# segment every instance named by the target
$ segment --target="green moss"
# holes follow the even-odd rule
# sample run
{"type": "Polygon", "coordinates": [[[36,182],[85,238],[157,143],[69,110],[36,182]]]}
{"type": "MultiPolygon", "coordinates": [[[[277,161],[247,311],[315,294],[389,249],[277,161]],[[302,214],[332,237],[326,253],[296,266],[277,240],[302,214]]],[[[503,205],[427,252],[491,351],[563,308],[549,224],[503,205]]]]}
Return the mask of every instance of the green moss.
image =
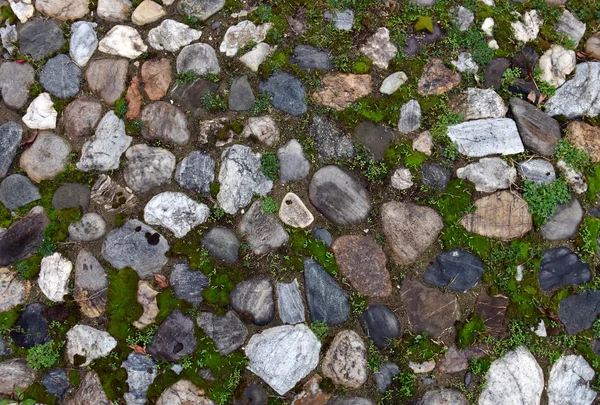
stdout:
{"type": "Polygon", "coordinates": [[[190,304],[183,300],[180,300],[175,297],[174,292],[172,288],[168,288],[160,292],[156,297],[159,310],[159,312],[156,318],[156,323],[159,324],[172,312],[176,309],[178,309],[184,312],[191,308],[190,304]]]}
{"type": "Polygon", "coordinates": [[[214,197],[216,197],[218,194],[220,190],[220,183],[216,182],[214,182],[210,184],[209,188],[210,194],[214,197]]]}
{"type": "Polygon", "coordinates": [[[279,172],[280,166],[279,161],[276,154],[271,152],[267,152],[262,154],[261,159],[261,170],[264,175],[269,179],[273,181],[277,181],[279,177],[279,172]]]}
{"type": "Polygon", "coordinates": [[[472,186],[469,182],[463,179],[454,179],[449,182],[446,189],[437,201],[436,207],[446,222],[452,223],[458,221],[466,213],[471,211],[473,207],[473,204],[471,200],[472,186]]]}
{"type": "Polygon", "coordinates": [[[419,334],[409,333],[396,341],[396,346],[398,349],[398,355],[399,361],[405,362],[407,358],[409,361],[421,362],[431,360],[435,358],[444,352],[444,347],[430,339],[426,334],[419,334]]]}
{"type": "Polygon", "coordinates": [[[547,221],[555,212],[557,204],[564,204],[570,201],[571,197],[568,187],[564,181],[560,178],[549,184],[545,184],[541,185],[527,180],[524,181],[524,186],[523,199],[528,202],[529,211],[532,215],[535,223],[540,225],[547,221]]]}
{"type": "Polygon", "coordinates": [[[428,159],[427,155],[421,152],[413,150],[410,142],[402,141],[404,142],[396,142],[392,144],[384,154],[384,160],[387,166],[391,168],[401,164],[409,168],[420,168],[424,162],[428,159]]]}
{"type": "Polygon", "coordinates": [[[596,163],[590,168],[586,174],[586,179],[588,183],[587,198],[590,203],[595,204],[598,198],[598,194],[600,191],[600,163],[596,163]]]}
{"type": "Polygon", "coordinates": [[[353,63],[351,69],[353,74],[366,74],[370,72],[372,66],[372,62],[373,61],[368,58],[364,57],[361,57],[353,63]]]}
{"type": "Polygon", "coordinates": [[[241,133],[243,130],[244,126],[243,122],[239,121],[235,121],[230,124],[230,129],[236,133],[237,134],[241,134],[241,133]]]}
{"type": "Polygon", "coordinates": [[[420,16],[414,26],[415,31],[421,31],[426,30],[432,33],[434,32],[433,23],[433,19],[429,16],[420,16]]]}
{"type": "Polygon", "coordinates": [[[22,305],[18,305],[11,309],[11,310],[0,313],[0,334],[7,333],[12,327],[17,320],[22,310],[22,305]]]}
{"type": "Polygon", "coordinates": [[[124,339],[132,333],[133,329],[132,323],[141,317],[144,308],[137,302],[138,281],[139,279],[137,274],[132,268],[125,268],[118,271],[114,270],[108,271],[109,286],[107,292],[107,305],[106,312],[109,318],[107,331],[114,337],[118,339],[124,339]]]}
{"type": "Polygon", "coordinates": [[[5,5],[5,6],[0,7],[0,14],[1,20],[0,22],[4,23],[7,22],[11,25],[15,23],[17,17],[16,16],[9,5],[5,5]]]}
{"type": "Polygon", "coordinates": [[[589,217],[584,219],[583,224],[580,230],[580,235],[581,241],[579,245],[580,250],[585,254],[589,256],[594,257],[598,251],[597,239],[600,234],[600,219],[596,218],[589,217]]]}
{"type": "Polygon", "coordinates": [[[68,379],[70,383],[74,388],[78,387],[81,381],[81,377],[79,371],[76,369],[74,369],[68,372],[68,379]]]}
{"type": "Polygon", "coordinates": [[[58,398],[54,396],[47,393],[43,385],[38,382],[34,382],[33,384],[29,386],[23,394],[25,399],[34,399],[38,403],[48,405],[54,405],[58,403],[58,398]]]}
{"type": "Polygon", "coordinates": [[[476,342],[479,335],[485,333],[486,329],[483,319],[478,315],[473,315],[467,322],[462,324],[458,326],[457,331],[457,347],[464,349],[472,345],[476,342]]]}
{"type": "Polygon", "coordinates": [[[339,273],[339,269],[335,261],[334,255],[328,251],[327,245],[322,241],[318,240],[311,235],[309,231],[294,229],[289,231],[290,237],[288,243],[289,248],[298,258],[298,265],[297,270],[302,271],[303,268],[302,257],[308,257],[312,258],[318,263],[330,274],[335,276],[339,273]]]}
{"type": "Polygon", "coordinates": [[[128,110],[128,104],[126,99],[122,97],[120,97],[115,101],[114,106],[114,112],[118,117],[123,118],[126,114],[128,110]]]}
{"type": "Polygon", "coordinates": [[[217,311],[218,312],[223,312],[222,310],[229,304],[229,295],[234,286],[228,274],[216,274],[211,279],[211,286],[203,291],[203,296],[208,304],[212,304],[222,311],[217,311]]]}

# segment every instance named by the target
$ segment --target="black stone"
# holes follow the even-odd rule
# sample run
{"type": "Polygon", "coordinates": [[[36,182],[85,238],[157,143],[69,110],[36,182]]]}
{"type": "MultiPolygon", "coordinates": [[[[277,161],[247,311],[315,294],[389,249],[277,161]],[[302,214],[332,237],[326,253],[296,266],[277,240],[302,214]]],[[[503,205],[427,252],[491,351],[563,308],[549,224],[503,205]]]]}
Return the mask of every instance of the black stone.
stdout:
{"type": "Polygon", "coordinates": [[[234,405],[267,405],[268,401],[268,395],[264,388],[257,384],[250,384],[244,391],[243,395],[241,399],[236,401],[234,405]]]}
{"type": "Polygon", "coordinates": [[[364,333],[373,341],[376,347],[383,348],[389,344],[392,339],[399,338],[401,333],[399,322],[396,316],[387,306],[377,304],[369,306],[367,310],[359,316],[359,321],[364,333]]]}
{"type": "Polygon", "coordinates": [[[528,46],[525,46],[523,49],[515,54],[512,59],[512,67],[519,68],[521,72],[520,77],[522,79],[529,77],[529,74],[532,73],[539,59],[539,54],[535,50],[528,46]]]}
{"type": "Polygon", "coordinates": [[[255,103],[255,97],[251,87],[246,76],[242,76],[233,79],[228,99],[229,109],[233,111],[246,111],[252,109],[255,103]]]}
{"type": "Polygon", "coordinates": [[[0,266],[5,266],[14,264],[29,257],[36,252],[37,252],[42,243],[44,235],[44,231],[50,222],[48,217],[42,207],[34,207],[24,218],[14,223],[4,232],[0,234],[0,266]]]}
{"type": "Polygon", "coordinates": [[[424,185],[435,188],[439,191],[445,190],[449,181],[451,177],[451,171],[448,169],[436,164],[432,164],[424,163],[421,169],[422,181],[424,185]]]}
{"type": "Polygon", "coordinates": [[[29,178],[21,174],[14,174],[5,178],[0,185],[0,202],[9,210],[15,210],[41,198],[38,188],[33,184],[29,178]]]}
{"type": "Polygon", "coordinates": [[[299,45],[294,48],[294,54],[290,57],[289,62],[297,65],[301,69],[306,71],[317,70],[330,70],[334,68],[330,58],[328,50],[319,51],[321,50],[309,45],[299,45]]]}
{"type": "Polygon", "coordinates": [[[558,315],[566,330],[569,334],[574,335],[592,327],[594,322],[600,313],[600,291],[585,291],[577,294],[569,296],[562,300],[559,305],[558,315]]]}
{"type": "Polygon", "coordinates": [[[187,263],[179,263],[174,265],[173,270],[170,276],[170,284],[172,285],[176,299],[184,299],[193,305],[197,305],[203,301],[202,291],[211,285],[208,279],[203,273],[198,270],[191,270],[187,263]]]}
{"type": "Polygon", "coordinates": [[[391,129],[382,125],[376,125],[367,121],[361,123],[356,127],[355,132],[356,139],[370,151],[375,160],[381,160],[384,156],[392,141],[394,140],[395,136],[391,129]]]}
{"type": "Polygon", "coordinates": [[[192,355],[196,349],[197,345],[197,341],[195,336],[194,323],[191,317],[183,314],[180,310],[176,309],[168,316],[158,329],[150,344],[147,347],[147,351],[157,360],[178,361],[186,355],[192,355]]]}
{"type": "Polygon", "coordinates": [[[497,90],[502,86],[502,78],[504,73],[510,66],[510,61],[505,58],[500,58],[492,60],[486,67],[485,70],[484,88],[493,88],[497,90]]]}
{"type": "Polygon", "coordinates": [[[48,321],[43,317],[42,312],[46,309],[46,305],[42,303],[32,303],[21,313],[14,325],[10,335],[15,345],[25,348],[30,348],[36,345],[45,343],[50,339],[48,335],[48,321]]]}
{"type": "Polygon", "coordinates": [[[217,226],[212,228],[207,232],[204,235],[201,242],[203,247],[208,251],[210,255],[226,263],[237,263],[240,245],[240,242],[235,233],[231,230],[227,228],[217,226]]]}
{"type": "Polygon", "coordinates": [[[30,55],[34,60],[40,60],[52,53],[57,51],[62,48],[66,41],[63,32],[57,23],[49,19],[39,19],[26,22],[21,28],[19,34],[19,52],[30,55]]]}
{"type": "Polygon", "coordinates": [[[350,314],[349,295],[341,289],[337,283],[317,262],[312,259],[306,258],[304,261],[304,270],[305,292],[311,320],[312,322],[323,321],[330,325],[339,325],[345,323],[350,314]]]}
{"type": "Polygon", "coordinates": [[[275,303],[273,295],[273,287],[271,281],[265,277],[257,277],[240,283],[230,292],[230,304],[233,309],[240,314],[248,316],[253,324],[263,326],[271,322],[275,313],[275,303]]]}
{"type": "Polygon", "coordinates": [[[517,79],[511,83],[508,87],[509,91],[517,95],[520,95],[522,99],[527,99],[532,91],[534,92],[535,98],[534,102],[537,104],[539,102],[539,98],[541,94],[538,89],[535,83],[530,79],[517,79]]]}
{"type": "Polygon", "coordinates": [[[430,266],[426,270],[423,277],[424,282],[431,284],[443,289],[444,288],[455,291],[466,292],[475,286],[480,280],[484,271],[483,263],[478,257],[464,250],[459,249],[455,249],[449,252],[445,252],[437,256],[435,262],[430,266]]]}
{"type": "Polygon", "coordinates": [[[578,256],[567,247],[559,247],[545,250],[543,254],[540,270],[538,274],[540,287],[546,291],[565,285],[577,285],[591,281],[592,275],[589,266],[581,261],[578,256]]]}
{"type": "Polygon", "coordinates": [[[84,213],[88,210],[90,199],[90,190],[88,186],[76,183],[64,183],[55,192],[52,199],[52,207],[57,210],[76,207],[80,206],[84,213]]]}
{"type": "Polygon", "coordinates": [[[67,373],[64,369],[54,369],[45,374],[42,379],[42,384],[46,389],[48,393],[59,398],[60,402],[70,387],[70,383],[68,378],[67,373]]]}
{"type": "Polygon", "coordinates": [[[296,116],[304,114],[307,110],[307,106],[304,101],[306,94],[306,89],[300,80],[296,77],[284,72],[275,72],[268,80],[259,82],[259,90],[264,93],[271,95],[271,104],[276,108],[291,115],[296,116]]]}

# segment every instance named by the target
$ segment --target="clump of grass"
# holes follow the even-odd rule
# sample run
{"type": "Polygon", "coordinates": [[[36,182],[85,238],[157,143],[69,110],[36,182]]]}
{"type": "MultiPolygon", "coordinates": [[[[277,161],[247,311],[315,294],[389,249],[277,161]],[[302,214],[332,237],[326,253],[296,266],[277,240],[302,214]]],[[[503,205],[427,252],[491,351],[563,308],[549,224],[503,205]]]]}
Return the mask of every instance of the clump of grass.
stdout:
{"type": "Polygon", "coordinates": [[[226,101],[217,93],[211,92],[205,92],[200,97],[200,102],[203,107],[204,108],[209,111],[215,112],[216,111],[226,111],[227,107],[226,101]]]}
{"type": "Polygon", "coordinates": [[[315,321],[310,324],[310,328],[311,330],[320,341],[323,341],[326,336],[327,336],[328,330],[328,326],[326,322],[324,321],[315,321]]]}
{"type": "Polygon", "coordinates": [[[524,180],[524,188],[523,197],[529,206],[529,211],[532,215],[536,223],[540,225],[546,222],[555,213],[557,204],[563,204],[570,201],[570,195],[568,187],[564,181],[560,178],[549,184],[537,184],[531,181],[524,180]]]}
{"type": "Polygon", "coordinates": [[[268,215],[271,214],[276,213],[279,209],[279,205],[273,198],[269,197],[265,197],[261,200],[261,204],[263,212],[268,215]]]}
{"type": "Polygon", "coordinates": [[[176,84],[181,85],[189,84],[195,81],[198,77],[198,76],[195,72],[189,71],[185,71],[177,74],[175,80],[176,84]]]}
{"type": "Polygon", "coordinates": [[[267,93],[263,93],[255,99],[255,103],[253,107],[249,112],[253,115],[258,115],[269,111],[269,108],[271,99],[271,95],[267,93]]]}
{"type": "Polygon", "coordinates": [[[46,343],[34,346],[27,351],[27,363],[29,367],[36,371],[50,368],[56,364],[60,358],[60,353],[63,343],[58,343],[51,340],[46,343]]]}
{"type": "Polygon", "coordinates": [[[477,338],[478,334],[485,333],[485,325],[482,318],[477,315],[475,315],[461,327],[459,328],[457,336],[457,346],[462,349],[466,348],[474,344],[477,338]]]}
{"type": "Polygon", "coordinates": [[[128,110],[128,107],[126,99],[122,97],[121,97],[115,101],[114,108],[114,112],[118,117],[123,118],[126,114],[128,110]]]}
{"type": "Polygon", "coordinates": [[[573,145],[566,139],[562,137],[558,143],[555,150],[555,155],[557,159],[562,160],[569,166],[574,169],[578,171],[584,171],[590,163],[590,158],[588,154],[584,151],[577,148],[573,145]]]}
{"type": "Polygon", "coordinates": [[[353,315],[358,316],[362,314],[367,308],[368,303],[367,298],[363,295],[357,292],[350,294],[350,302],[351,310],[353,315]]]}
{"type": "Polygon", "coordinates": [[[261,155],[261,170],[265,176],[269,179],[273,181],[277,181],[279,177],[279,172],[280,166],[279,161],[277,157],[273,152],[267,152],[261,155]]]}

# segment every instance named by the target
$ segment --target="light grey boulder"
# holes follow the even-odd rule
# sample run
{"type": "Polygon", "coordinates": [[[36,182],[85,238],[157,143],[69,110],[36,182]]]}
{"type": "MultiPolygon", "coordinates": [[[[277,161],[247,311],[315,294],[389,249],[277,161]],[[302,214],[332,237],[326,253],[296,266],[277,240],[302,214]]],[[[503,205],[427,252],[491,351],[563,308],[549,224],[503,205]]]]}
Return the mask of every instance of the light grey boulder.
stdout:
{"type": "Polygon", "coordinates": [[[516,182],[517,172],[515,168],[510,166],[501,158],[481,158],[478,162],[472,163],[463,168],[457,169],[457,178],[467,179],[475,184],[476,190],[488,193],[491,193],[501,189],[508,189],[512,183],[516,182]]]}
{"type": "Polygon", "coordinates": [[[553,165],[549,162],[543,159],[530,159],[519,164],[519,174],[525,179],[538,184],[548,184],[553,182],[557,179],[553,165]]]}
{"type": "Polygon", "coordinates": [[[170,182],[172,176],[175,169],[176,162],[176,158],[174,154],[164,148],[147,146],[146,144],[138,144],[128,148],[125,154],[126,160],[126,165],[124,171],[124,179],[127,185],[133,190],[140,193],[146,192],[161,186],[170,182]]]}
{"type": "Polygon", "coordinates": [[[398,124],[398,130],[404,134],[413,132],[419,129],[421,122],[421,109],[419,104],[417,100],[411,100],[403,105],[400,112],[400,118],[398,124]]]}
{"type": "Polygon", "coordinates": [[[74,241],[89,242],[100,239],[106,233],[106,222],[100,214],[94,212],[90,212],[83,215],[80,220],[69,225],[68,230],[70,239],[74,241]]]}
{"type": "Polygon", "coordinates": [[[512,119],[504,118],[493,118],[465,122],[455,125],[451,125],[448,129],[447,134],[452,142],[456,142],[460,153],[469,157],[482,157],[494,154],[510,155],[520,153],[525,150],[515,123],[512,119]]]}
{"type": "Polygon", "coordinates": [[[84,367],[88,365],[94,360],[98,358],[107,356],[117,345],[117,341],[107,332],[99,330],[87,325],[77,324],[66,333],[66,357],[71,365],[75,365],[75,355],[83,356],[85,360],[82,364],[78,364],[79,367],[84,367]]]}
{"type": "Polygon", "coordinates": [[[280,165],[279,179],[283,183],[291,181],[305,179],[308,175],[310,168],[310,164],[304,155],[302,146],[297,140],[291,139],[287,144],[278,149],[277,155],[280,165]]]}
{"type": "Polygon", "coordinates": [[[586,62],[577,64],[575,74],[570,80],[557,89],[556,93],[546,103],[546,113],[552,116],[563,115],[568,119],[572,119],[586,115],[593,117],[597,116],[600,111],[600,62],[586,62]]]}
{"type": "Polygon", "coordinates": [[[572,238],[576,234],[583,217],[584,212],[579,201],[576,197],[573,197],[570,202],[563,204],[557,204],[555,214],[545,223],[541,229],[541,232],[545,239],[553,241],[572,238]]]}
{"type": "Polygon", "coordinates": [[[149,387],[158,375],[158,371],[155,366],[156,364],[154,360],[148,356],[134,352],[133,351],[123,363],[121,367],[125,368],[128,376],[127,381],[129,388],[129,392],[125,393],[123,397],[128,405],[145,405],[147,401],[146,394],[149,387]]]}
{"type": "Polygon", "coordinates": [[[147,203],[144,209],[144,221],[150,225],[160,225],[172,231],[177,238],[182,238],[194,228],[206,221],[210,215],[210,210],[206,204],[197,202],[193,200],[185,194],[180,192],[164,192],[156,195],[147,203]]]}
{"type": "Polygon", "coordinates": [[[277,301],[280,319],[283,323],[290,324],[295,324],[305,322],[305,310],[297,279],[289,283],[278,282],[276,285],[277,291],[277,301]]]}
{"type": "Polygon", "coordinates": [[[581,355],[567,355],[563,354],[553,365],[550,371],[547,391],[548,395],[548,405],[555,405],[565,404],[574,405],[591,405],[598,394],[590,388],[590,382],[595,378],[595,373],[586,360],[581,355]]]}

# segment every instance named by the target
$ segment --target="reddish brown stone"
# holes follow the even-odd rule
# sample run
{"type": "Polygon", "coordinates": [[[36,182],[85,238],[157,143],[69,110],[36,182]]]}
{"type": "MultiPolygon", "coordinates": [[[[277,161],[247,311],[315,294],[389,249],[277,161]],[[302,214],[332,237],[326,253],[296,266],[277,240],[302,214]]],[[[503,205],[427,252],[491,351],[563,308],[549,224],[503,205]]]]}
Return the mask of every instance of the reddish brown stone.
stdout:
{"type": "Polygon", "coordinates": [[[493,337],[497,337],[503,334],[504,330],[504,321],[510,300],[505,295],[498,295],[491,297],[484,292],[477,297],[475,307],[475,312],[481,316],[487,329],[487,333],[493,337]]]}
{"type": "Polygon", "coordinates": [[[65,109],[63,113],[63,120],[66,136],[70,138],[83,137],[92,135],[94,130],[102,115],[102,104],[98,101],[90,97],[82,97],[71,102],[65,109]]]}
{"type": "Polygon", "coordinates": [[[304,390],[299,394],[295,398],[290,405],[325,405],[331,397],[331,394],[323,392],[320,387],[320,383],[322,379],[318,374],[316,374],[309,380],[308,380],[304,386],[304,390]]]}
{"type": "Polygon", "coordinates": [[[156,101],[165,96],[172,82],[170,60],[163,58],[159,60],[146,61],[142,66],[141,73],[142,81],[144,84],[144,89],[150,100],[156,101]]]}
{"type": "Polygon", "coordinates": [[[142,97],[139,84],[139,80],[137,76],[131,80],[130,85],[126,94],[126,98],[128,105],[128,110],[126,116],[126,118],[131,120],[136,119],[140,116],[142,103],[142,97]]]}
{"type": "Polygon", "coordinates": [[[464,350],[460,350],[453,346],[448,349],[444,358],[440,361],[438,369],[441,373],[450,374],[458,373],[468,369],[470,360],[474,358],[480,359],[487,356],[485,348],[477,347],[470,347],[464,350]]]}
{"type": "Polygon", "coordinates": [[[361,75],[351,74],[332,74],[325,76],[322,80],[320,90],[314,93],[312,97],[318,103],[339,111],[343,110],[357,100],[370,94],[372,90],[372,80],[370,75],[365,74],[361,75]]]}
{"type": "Polygon", "coordinates": [[[347,277],[353,287],[362,294],[367,296],[382,297],[390,295],[392,288],[390,280],[390,276],[386,266],[387,259],[384,252],[373,238],[361,235],[345,235],[336,239],[332,247],[334,252],[336,261],[343,275],[347,277]]]}
{"type": "Polygon", "coordinates": [[[422,95],[427,95],[442,94],[450,90],[461,82],[461,75],[458,73],[451,70],[445,66],[442,60],[438,59],[433,59],[425,68],[418,82],[418,93],[422,95]]]}

